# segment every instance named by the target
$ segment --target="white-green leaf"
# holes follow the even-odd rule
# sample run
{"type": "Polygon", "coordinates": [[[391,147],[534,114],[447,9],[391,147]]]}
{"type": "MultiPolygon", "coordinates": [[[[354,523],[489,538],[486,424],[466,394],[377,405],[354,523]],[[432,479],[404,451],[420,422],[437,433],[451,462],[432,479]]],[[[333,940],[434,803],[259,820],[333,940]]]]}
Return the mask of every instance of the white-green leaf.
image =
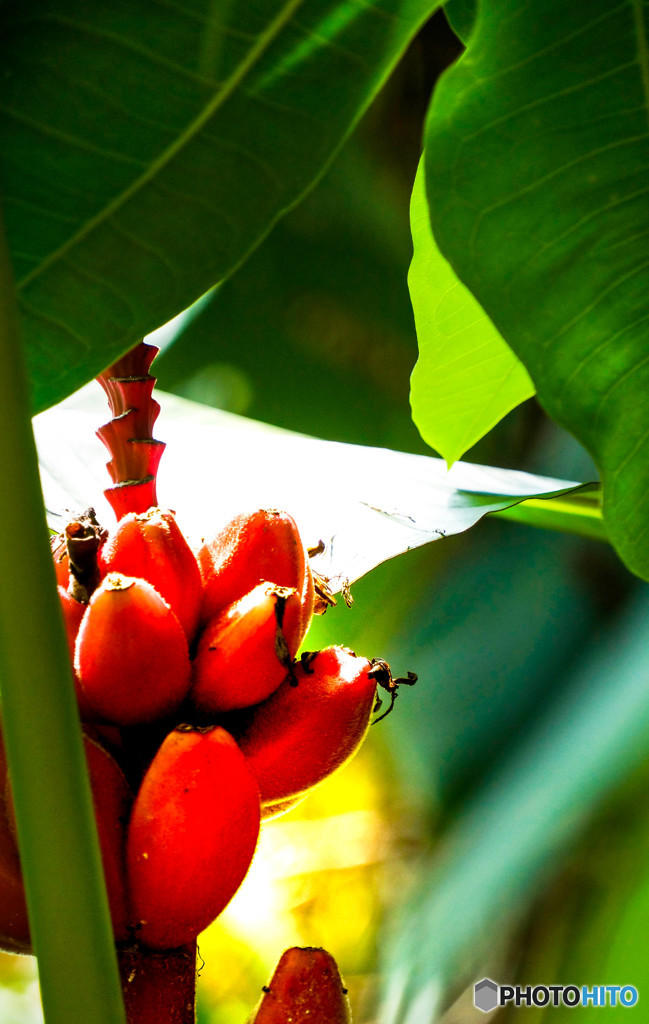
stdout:
{"type": "MultiPolygon", "coordinates": [[[[168,444],[160,467],[158,493],[161,504],[176,510],[181,527],[195,544],[212,535],[232,517],[243,510],[266,506],[286,509],[294,516],[306,543],[314,546],[322,539],[326,548],[313,564],[339,590],[346,580],[354,581],[385,560],[432,541],[470,529],[488,512],[498,512],[529,499],[547,498],[574,490],[579,484],[508,470],[457,462],[449,471],[443,460],[388,450],[319,440],[229,414],[170,395],[156,393],[163,409],[155,433],[168,444]]],[[[98,385],[92,384],[34,420],[46,503],[53,528],[61,521],[57,513],[94,506],[101,521],[109,525],[114,517],[101,492],[110,483],[104,466],[106,455],[94,432],[108,414],[98,385]]],[[[559,516],[565,517],[566,503],[573,511],[571,529],[594,535],[593,502],[575,495],[574,506],[563,496],[559,516]]],[[[544,525],[553,526],[551,502],[547,502],[548,516],[544,525]]]]}

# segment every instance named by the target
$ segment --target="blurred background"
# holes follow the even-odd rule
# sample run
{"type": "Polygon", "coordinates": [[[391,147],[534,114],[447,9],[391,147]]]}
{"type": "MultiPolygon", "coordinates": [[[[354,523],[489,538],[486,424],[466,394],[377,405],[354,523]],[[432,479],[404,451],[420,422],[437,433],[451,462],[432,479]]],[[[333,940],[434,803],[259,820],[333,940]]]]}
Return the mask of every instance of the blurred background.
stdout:
{"type": "MultiPolygon", "coordinates": [[[[418,686],[401,693],[393,713],[374,728],[357,758],[287,815],[266,824],[250,875],[228,909],[200,940],[199,1024],[243,1024],[286,945],[322,945],[336,956],[349,988],[356,1024],[378,1021],[388,973],[413,950],[411,911],[439,882],[438,851],[449,841],[461,845],[467,815],[495,777],[506,780],[511,758],[524,765],[526,744],[548,714],[566,715],[562,701],[605,661],[606,679],[628,670],[629,621],[638,641],[647,622],[643,593],[606,545],[489,518],[469,533],[410,553],[380,567],[354,587],[352,609],[340,604],[314,623],[307,641],[309,650],[340,642],[369,657],[386,657],[396,673],[418,672],[418,686]]],[[[418,351],[406,280],[411,251],[408,210],[426,108],[435,79],[462,49],[440,12],[408,50],[391,81],[313,192],[281,221],[241,269],[212,295],[182,335],[156,362],[159,387],[209,405],[318,437],[430,455],[410,419],[407,388],[418,351]]],[[[647,831],[641,811],[644,776],[641,756],[634,776],[610,788],[607,800],[588,798],[566,843],[524,882],[516,907],[472,925],[454,939],[455,966],[441,1002],[447,1024],[468,1024],[484,1017],[474,1010],[466,986],[489,971],[500,980],[640,983],[647,967],[628,959],[649,924],[649,878],[643,865],[647,831]],[[632,978],[604,977],[603,950],[609,957],[615,941],[619,966],[630,964],[632,978]]],[[[571,479],[594,479],[597,475],[586,453],[531,401],[515,411],[466,457],[470,460],[571,479]]],[[[5,956],[1,961],[0,1022],[27,1024],[41,1020],[31,959],[5,956]]],[[[318,479],[318,466],[290,466],[285,471],[318,479]]],[[[545,1011],[529,1010],[523,1020],[540,1021],[545,1011]]],[[[427,1010],[407,1024],[428,1024],[427,1010]]],[[[452,915],[469,914],[458,899],[452,915]]]]}

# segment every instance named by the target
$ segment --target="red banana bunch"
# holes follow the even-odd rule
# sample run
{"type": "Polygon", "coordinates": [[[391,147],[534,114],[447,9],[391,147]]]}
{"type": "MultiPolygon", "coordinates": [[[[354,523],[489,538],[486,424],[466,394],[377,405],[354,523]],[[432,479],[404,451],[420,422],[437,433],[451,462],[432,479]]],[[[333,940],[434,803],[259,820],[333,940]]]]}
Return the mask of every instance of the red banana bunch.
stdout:
{"type": "MultiPolygon", "coordinates": [[[[101,528],[91,509],[70,523],[53,544],[53,557],[69,645],[116,941],[167,951],[189,943],[224,909],[243,881],[255,851],[261,819],[284,811],[354,755],[368,729],[379,683],[394,697],[397,685],[384,662],[371,662],[340,646],[297,658],[323,587],[311,571],[308,554],[290,514],[267,508],[238,516],[195,554],[177,525],[174,513],[156,506],[155,473],[163,446],[150,436],[158,405],[151,400],[150,349],[142,345],[99,378],[109,396],[114,419],[98,432],[111,451],[109,498],[119,520],[111,532],[101,528]]],[[[14,832],[10,778],[0,755],[0,946],[28,951],[30,940],[14,832]]]]}

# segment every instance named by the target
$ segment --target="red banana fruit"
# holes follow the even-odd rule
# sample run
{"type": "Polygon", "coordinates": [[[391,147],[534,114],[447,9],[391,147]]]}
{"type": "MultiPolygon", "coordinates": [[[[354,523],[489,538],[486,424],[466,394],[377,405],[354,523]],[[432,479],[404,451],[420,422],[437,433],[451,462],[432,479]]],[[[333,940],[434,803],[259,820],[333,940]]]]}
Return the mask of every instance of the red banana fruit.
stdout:
{"type": "Polygon", "coordinates": [[[180,725],[165,738],[146,773],[135,800],[128,831],[127,858],[130,897],[136,922],[136,939],[152,949],[174,949],[190,942],[223,910],[242,883],[253,856],[259,832],[260,814],[259,791],[254,777],[231,735],[217,725],[203,729],[180,725]]]}
{"type": "Polygon", "coordinates": [[[304,948],[294,947],[284,952],[268,985],[264,987],[264,993],[248,1024],[325,1024],[351,1024],[351,1014],[347,993],[334,958],[323,949],[308,947],[304,948]]]}
{"type": "Polygon", "coordinates": [[[123,726],[153,721],[171,714],[181,703],[189,687],[190,667],[187,640],[175,614],[150,583],[111,572],[93,594],[82,620],[76,644],[75,667],[83,695],[99,719],[111,724],[123,726]]]}
{"type": "Polygon", "coordinates": [[[109,536],[101,552],[101,563],[105,572],[118,572],[124,575],[143,579],[152,585],[173,610],[184,629],[189,643],[193,638],[198,625],[202,595],[202,580],[196,559],[178,526],[173,512],[151,507],[145,514],[129,513],[123,517],[109,536]]]}
{"type": "Polygon", "coordinates": [[[31,953],[31,943],[24,889],[14,831],[10,826],[6,795],[7,779],[7,767],[4,746],[0,736],[0,924],[0,949],[12,952],[31,953]]]}
{"type": "Polygon", "coordinates": [[[205,623],[220,611],[248,593],[263,580],[271,580],[279,586],[294,588],[300,596],[303,607],[300,642],[307,630],[313,613],[313,581],[308,565],[307,555],[294,520],[286,513],[278,510],[260,509],[252,513],[237,516],[209,543],[204,543],[197,555],[204,586],[202,619],[205,623]]]}
{"type": "Polygon", "coordinates": [[[209,622],[201,637],[193,665],[193,678],[190,696],[194,705],[202,712],[218,713],[246,707],[259,703],[275,691],[289,672],[299,643],[301,616],[301,599],[295,590],[264,582],[217,615],[209,622]]]}
{"type": "Polygon", "coordinates": [[[130,916],[128,904],[126,873],[126,826],[130,812],[133,796],[124,774],[114,758],[102,745],[89,737],[84,735],[84,745],[88,767],[99,840],[114,933],[116,941],[127,939],[130,916]]]}
{"type": "Polygon", "coordinates": [[[59,585],[58,590],[62,608],[66,633],[71,659],[74,658],[76,640],[82,618],[86,610],[87,605],[77,601],[70,592],[59,585]]]}
{"type": "Polygon", "coordinates": [[[262,805],[285,801],[313,787],[347,762],[358,749],[368,729],[376,692],[376,679],[372,677],[373,664],[343,647],[331,647],[312,655],[304,656],[293,673],[266,701],[233,718],[228,724],[259,783],[262,805]]]}
{"type": "Polygon", "coordinates": [[[31,942],[24,890],[16,845],[4,816],[0,822],[0,949],[16,953],[31,953],[31,942]]]}
{"type": "Polygon", "coordinates": [[[57,581],[57,584],[65,590],[67,589],[69,582],[70,575],[69,566],[69,557],[67,551],[65,532],[51,537],[50,543],[57,581]]]}

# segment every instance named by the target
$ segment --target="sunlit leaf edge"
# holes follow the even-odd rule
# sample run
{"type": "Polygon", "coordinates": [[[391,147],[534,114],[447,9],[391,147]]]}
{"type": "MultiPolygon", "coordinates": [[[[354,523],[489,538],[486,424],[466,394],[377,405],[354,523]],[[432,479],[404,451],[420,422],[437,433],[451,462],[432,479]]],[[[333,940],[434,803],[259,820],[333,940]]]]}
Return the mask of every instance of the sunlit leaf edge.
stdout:
{"type": "Polygon", "coordinates": [[[449,466],[459,459],[515,407],[534,395],[535,388],[523,364],[506,343],[475,298],[457,276],[451,265],[440,252],[433,235],[425,186],[425,153],[419,164],[411,197],[410,217],[414,251],[408,275],[408,282],[418,338],[419,356],[411,377],[410,400],[413,420],[425,442],[443,456],[449,466]],[[442,326],[450,318],[458,324],[451,330],[442,326]]]}
{"type": "MultiPolygon", "coordinates": [[[[159,475],[160,502],[175,509],[182,527],[196,547],[242,510],[265,506],[286,508],[295,518],[305,541],[310,547],[322,539],[325,551],[314,560],[314,568],[331,580],[335,591],[358,579],[385,560],[422,545],[469,529],[488,513],[499,512],[526,500],[561,496],[586,485],[513,471],[458,462],[448,471],[443,460],[384,449],[325,441],[266,425],[163,393],[158,395],[162,408],[157,433],[167,444],[159,475]]],[[[45,499],[51,527],[60,528],[65,519],[64,511],[94,506],[101,521],[110,524],[113,518],[102,491],[108,485],[103,448],[93,433],[106,416],[98,386],[93,384],[34,419],[45,499]]],[[[587,533],[593,518],[590,503],[581,514],[577,500],[570,510],[577,533],[581,521],[587,533]]],[[[552,511],[546,514],[546,525],[553,525],[552,511]]]]}

